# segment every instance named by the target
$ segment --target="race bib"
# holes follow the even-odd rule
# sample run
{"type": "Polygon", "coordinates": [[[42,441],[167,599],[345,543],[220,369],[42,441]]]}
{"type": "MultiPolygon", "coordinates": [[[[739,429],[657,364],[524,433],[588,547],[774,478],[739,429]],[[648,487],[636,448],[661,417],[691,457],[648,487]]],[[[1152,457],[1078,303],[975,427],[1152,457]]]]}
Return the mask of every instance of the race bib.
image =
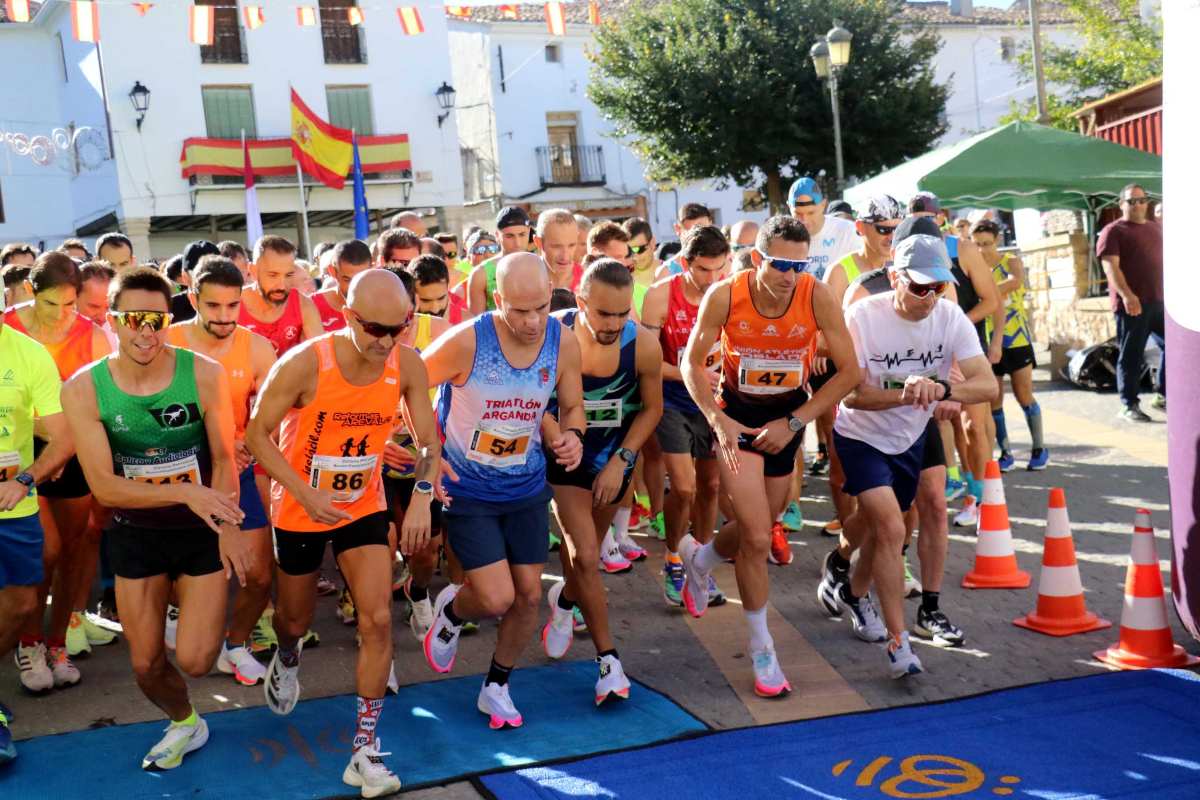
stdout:
{"type": "Polygon", "coordinates": [[[146,483],[165,485],[183,483],[201,484],[201,477],[199,464],[195,454],[169,461],[150,464],[123,464],[124,478],[146,483]]]}
{"type": "Polygon", "coordinates": [[[623,405],[620,398],[598,400],[585,400],[584,405],[587,428],[616,428],[621,426],[623,417],[623,405]]]}
{"type": "Polygon", "coordinates": [[[467,456],[468,460],[489,466],[508,467],[521,466],[525,464],[533,429],[527,426],[485,426],[481,425],[473,433],[467,456]]]}
{"type": "Polygon", "coordinates": [[[20,454],[16,451],[0,451],[0,482],[12,480],[20,473],[20,454]]]}
{"type": "Polygon", "coordinates": [[[803,361],[794,360],[747,358],[743,357],[740,362],[739,375],[739,391],[748,395],[770,395],[796,391],[803,385],[804,373],[803,361]]]}
{"type": "Polygon", "coordinates": [[[323,455],[314,455],[310,475],[310,486],[316,490],[331,492],[335,503],[350,504],[361,498],[376,468],[377,456],[373,455],[350,457],[323,455]]]}
{"type": "Polygon", "coordinates": [[[718,340],[706,356],[704,360],[704,369],[711,371],[719,371],[721,366],[722,356],[722,349],[720,341],[718,340]]]}
{"type": "Polygon", "coordinates": [[[883,390],[902,390],[904,387],[908,378],[913,375],[930,379],[936,379],[937,375],[937,370],[926,370],[928,371],[905,374],[881,373],[880,378],[880,385],[883,390]]]}

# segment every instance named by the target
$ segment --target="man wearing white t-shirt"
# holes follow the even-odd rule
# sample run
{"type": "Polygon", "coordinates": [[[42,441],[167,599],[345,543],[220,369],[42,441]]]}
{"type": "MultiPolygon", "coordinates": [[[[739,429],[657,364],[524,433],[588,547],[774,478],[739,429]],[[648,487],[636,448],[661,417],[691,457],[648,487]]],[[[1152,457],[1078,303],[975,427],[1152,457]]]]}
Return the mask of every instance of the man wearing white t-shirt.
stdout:
{"type": "Polygon", "coordinates": [[[957,305],[939,297],[954,279],[945,245],[939,238],[919,233],[898,243],[889,276],[893,291],[862,299],[847,310],[847,321],[863,376],[860,386],[842,401],[834,428],[834,442],[846,472],[844,491],[857,498],[861,527],[866,533],[850,581],[839,586],[838,602],[857,630],[879,625],[866,591],[873,585],[882,611],[891,676],[895,679],[923,671],[919,660],[911,650],[904,621],[904,579],[902,550],[905,534],[904,514],[915,498],[923,460],[925,430],[938,401],[951,398],[964,404],[990,401],[996,394],[996,384],[971,323],[957,305]],[[966,379],[952,390],[946,378],[956,360],[966,379]]]}
{"type": "Polygon", "coordinates": [[[861,245],[854,223],[839,217],[825,215],[828,200],[823,196],[815,180],[810,177],[802,177],[793,182],[789,190],[788,202],[793,217],[801,221],[809,232],[811,243],[809,254],[810,266],[807,271],[822,281],[828,268],[846,255],[859,249],[861,245]]]}

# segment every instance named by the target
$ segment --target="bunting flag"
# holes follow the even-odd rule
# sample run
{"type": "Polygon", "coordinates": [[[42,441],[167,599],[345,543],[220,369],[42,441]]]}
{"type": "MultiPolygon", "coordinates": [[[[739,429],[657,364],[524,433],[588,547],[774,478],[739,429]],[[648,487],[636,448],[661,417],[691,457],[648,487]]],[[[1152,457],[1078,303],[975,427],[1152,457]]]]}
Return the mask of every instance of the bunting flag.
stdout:
{"type": "Polygon", "coordinates": [[[351,6],[347,8],[347,16],[348,22],[351,26],[355,26],[363,24],[364,20],[363,10],[357,6],[351,6]]]}
{"type": "Polygon", "coordinates": [[[589,24],[595,26],[600,26],[601,22],[599,3],[595,0],[590,0],[588,10],[588,14],[589,24]]]}
{"type": "Polygon", "coordinates": [[[399,7],[397,12],[404,34],[411,36],[420,34],[424,32],[424,28],[422,20],[417,7],[399,7]]]}
{"type": "Polygon", "coordinates": [[[519,10],[517,5],[502,5],[498,7],[503,19],[514,20],[519,20],[519,10]]]}
{"type": "Polygon", "coordinates": [[[265,18],[263,7],[259,5],[248,5],[243,7],[243,16],[247,30],[256,30],[264,24],[265,18]]]}
{"type": "Polygon", "coordinates": [[[144,17],[147,13],[156,4],[148,2],[136,2],[132,4],[139,15],[139,16],[144,17]]]}
{"type": "Polygon", "coordinates": [[[564,8],[562,2],[550,2],[545,4],[545,11],[548,29],[550,34],[556,36],[565,36],[566,30],[566,24],[564,8]]]}
{"type": "Polygon", "coordinates": [[[293,89],[291,93],[291,138],[293,155],[304,170],[328,187],[339,190],[344,187],[345,177],[351,166],[353,131],[333,126],[312,112],[293,89]]]}
{"type": "Polygon", "coordinates": [[[314,6],[298,6],[296,9],[297,22],[299,26],[309,27],[317,25],[317,15],[314,6]]]}
{"type": "Polygon", "coordinates": [[[9,21],[19,23],[26,23],[30,21],[31,17],[29,0],[5,0],[5,4],[6,16],[9,21]]]}
{"type": "Polygon", "coordinates": [[[446,13],[452,16],[464,19],[469,19],[471,12],[470,6],[445,6],[446,13]]]}
{"type": "Polygon", "coordinates": [[[215,6],[196,5],[189,8],[189,40],[196,45],[212,46],[214,38],[215,16],[215,6]]]}
{"type": "Polygon", "coordinates": [[[249,147],[243,133],[242,147],[243,153],[243,169],[245,193],[245,209],[247,236],[247,241],[252,247],[263,234],[262,221],[257,199],[249,147]]]}
{"type": "Polygon", "coordinates": [[[72,30],[75,40],[82,42],[97,43],[100,37],[99,28],[99,3],[92,0],[72,0],[71,7],[72,30]]]}

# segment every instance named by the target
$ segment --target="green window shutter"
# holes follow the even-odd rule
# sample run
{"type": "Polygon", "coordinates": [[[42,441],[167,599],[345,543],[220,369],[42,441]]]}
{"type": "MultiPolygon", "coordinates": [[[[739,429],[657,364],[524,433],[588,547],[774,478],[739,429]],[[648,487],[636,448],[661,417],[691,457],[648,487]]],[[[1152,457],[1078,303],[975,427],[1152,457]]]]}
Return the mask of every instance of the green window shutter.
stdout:
{"type": "Polygon", "coordinates": [[[368,86],[327,86],[326,89],[330,123],[335,126],[354,130],[359,136],[369,136],[374,135],[370,90],[368,86]]]}
{"type": "Polygon", "coordinates": [[[202,87],[202,96],[207,132],[209,138],[238,139],[244,129],[247,138],[256,138],[257,134],[251,89],[247,87],[202,87]]]}

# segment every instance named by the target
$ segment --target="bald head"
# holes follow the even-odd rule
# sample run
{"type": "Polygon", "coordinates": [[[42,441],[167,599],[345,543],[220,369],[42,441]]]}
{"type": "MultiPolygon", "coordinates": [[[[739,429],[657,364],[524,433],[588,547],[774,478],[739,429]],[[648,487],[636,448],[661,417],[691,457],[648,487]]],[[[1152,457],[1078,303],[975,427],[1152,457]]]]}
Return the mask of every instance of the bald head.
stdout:
{"type": "Polygon", "coordinates": [[[513,253],[502,258],[497,265],[496,279],[498,292],[510,303],[515,303],[517,297],[549,297],[551,287],[548,272],[541,257],[530,253],[513,253]]]}
{"type": "Polygon", "coordinates": [[[411,301],[400,278],[388,270],[380,269],[368,269],[358,274],[351,280],[347,293],[346,305],[361,315],[362,319],[387,325],[397,325],[403,323],[409,316],[411,309],[411,301]]]}
{"type": "Polygon", "coordinates": [[[748,220],[741,220],[733,224],[731,229],[729,238],[730,244],[736,247],[746,247],[754,245],[757,235],[759,227],[758,223],[748,220]]]}
{"type": "Polygon", "coordinates": [[[391,220],[391,227],[407,229],[419,237],[425,237],[427,234],[427,228],[422,217],[418,213],[410,211],[404,211],[393,216],[391,220]]]}

